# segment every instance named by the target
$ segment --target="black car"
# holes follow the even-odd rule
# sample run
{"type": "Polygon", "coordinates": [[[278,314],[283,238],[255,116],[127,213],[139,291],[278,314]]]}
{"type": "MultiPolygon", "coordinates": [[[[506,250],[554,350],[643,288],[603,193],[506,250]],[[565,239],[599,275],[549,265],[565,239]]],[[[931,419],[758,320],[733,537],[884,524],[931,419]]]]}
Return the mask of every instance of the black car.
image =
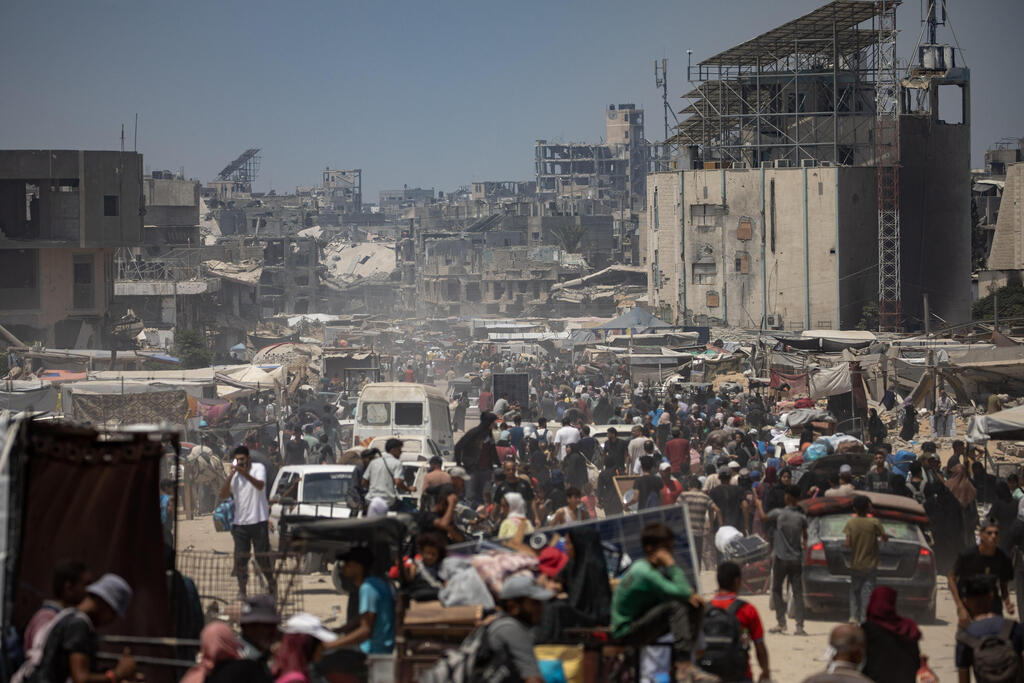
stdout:
{"type": "MultiPolygon", "coordinates": [[[[933,550],[926,532],[926,517],[924,508],[911,499],[886,494],[864,493],[873,501],[874,513],[881,520],[889,538],[888,542],[880,544],[880,563],[878,569],[877,585],[892,587],[897,593],[899,611],[913,615],[920,621],[934,621],[936,608],[936,571],[933,550]]],[[[844,527],[852,515],[852,497],[830,499],[814,499],[825,504],[804,505],[809,524],[807,548],[805,552],[803,575],[805,606],[808,612],[846,612],[849,608],[851,550],[845,546],[844,527]]]]}

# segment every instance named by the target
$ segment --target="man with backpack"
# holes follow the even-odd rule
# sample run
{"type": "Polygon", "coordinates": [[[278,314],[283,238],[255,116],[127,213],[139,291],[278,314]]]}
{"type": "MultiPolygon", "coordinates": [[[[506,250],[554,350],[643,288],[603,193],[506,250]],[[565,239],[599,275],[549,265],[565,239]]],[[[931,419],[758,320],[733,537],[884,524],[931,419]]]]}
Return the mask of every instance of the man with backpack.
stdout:
{"type": "Polygon", "coordinates": [[[107,574],[85,588],[85,596],[77,606],[67,607],[57,614],[54,619],[37,633],[34,644],[25,662],[11,680],[17,683],[60,683],[66,681],[77,683],[117,683],[135,678],[135,661],[127,650],[112,668],[103,673],[97,672],[99,645],[99,638],[96,630],[124,617],[132,598],[132,590],[123,578],[115,574],[107,574]]]}
{"type": "Polygon", "coordinates": [[[682,569],[676,564],[673,552],[675,539],[672,530],[663,523],[652,523],[644,527],[640,538],[645,557],[631,564],[613,594],[611,609],[611,626],[613,639],[622,645],[645,646],[653,643],[667,633],[672,633],[677,680],[690,680],[685,677],[692,674],[695,681],[716,679],[700,678],[704,674],[691,663],[691,654],[696,643],[703,599],[694,592],[682,569]]]}
{"type": "Polygon", "coordinates": [[[54,567],[52,581],[54,599],[44,601],[42,605],[31,618],[25,628],[24,635],[24,650],[28,653],[32,648],[37,634],[44,628],[64,609],[78,605],[85,597],[86,587],[90,582],[90,574],[84,562],[74,560],[66,560],[59,563],[54,567]]]}
{"type": "Polygon", "coordinates": [[[754,680],[748,654],[749,644],[753,643],[760,670],[759,681],[766,681],[770,679],[768,654],[764,641],[764,632],[760,616],[754,606],[738,598],[737,594],[741,587],[741,569],[737,563],[727,561],[720,564],[717,570],[718,593],[709,601],[709,608],[705,616],[701,630],[704,649],[699,655],[698,660],[702,670],[715,675],[725,682],[754,680]]]}
{"type": "Polygon", "coordinates": [[[962,584],[959,597],[972,619],[966,628],[957,634],[955,658],[960,683],[970,683],[972,670],[977,683],[1008,683],[1020,681],[1022,670],[1022,654],[1024,650],[1024,628],[1017,622],[992,612],[993,601],[998,600],[993,583],[984,576],[979,575],[965,579],[962,584]]]}

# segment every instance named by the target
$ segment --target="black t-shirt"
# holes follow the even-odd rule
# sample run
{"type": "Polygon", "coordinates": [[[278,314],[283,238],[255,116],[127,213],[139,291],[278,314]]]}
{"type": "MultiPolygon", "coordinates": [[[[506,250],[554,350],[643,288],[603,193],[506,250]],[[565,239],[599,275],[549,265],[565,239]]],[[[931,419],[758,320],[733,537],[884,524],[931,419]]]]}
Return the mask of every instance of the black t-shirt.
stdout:
{"type": "Polygon", "coordinates": [[[742,510],[743,492],[739,487],[731,484],[722,484],[711,489],[708,494],[722,512],[723,525],[732,526],[742,531],[744,528],[742,510]]]}
{"type": "Polygon", "coordinates": [[[299,439],[290,439],[285,444],[285,465],[302,465],[306,464],[305,454],[307,447],[306,441],[299,439]]]}
{"type": "Polygon", "coordinates": [[[527,504],[528,509],[534,497],[533,487],[523,479],[517,477],[512,483],[505,480],[496,485],[493,498],[496,502],[500,502],[506,493],[518,493],[523,496],[524,500],[527,504]]]}
{"type": "Polygon", "coordinates": [[[607,440],[604,445],[606,458],[610,456],[612,460],[612,467],[621,470],[625,468],[625,459],[628,446],[628,441],[617,438],[615,441],[607,440]]]}
{"type": "Polygon", "coordinates": [[[656,507],[660,505],[660,490],[662,487],[662,480],[658,475],[652,474],[646,474],[635,481],[634,487],[637,491],[638,509],[645,509],[649,507],[656,507]],[[657,502],[649,506],[648,502],[652,494],[657,498],[657,502]]]}
{"type": "Polygon", "coordinates": [[[64,683],[70,676],[69,658],[72,653],[86,654],[95,670],[96,656],[98,649],[98,639],[91,622],[84,613],[76,611],[64,617],[53,625],[48,635],[40,663],[33,675],[28,680],[32,683],[64,683]]]}
{"type": "Polygon", "coordinates": [[[958,589],[962,590],[962,585],[964,580],[971,577],[982,576],[990,577],[993,585],[994,596],[992,611],[997,614],[1002,614],[1002,602],[1000,596],[1000,583],[1012,581],[1014,574],[1012,563],[1008,555],[1003,550],[996,548],[995,554],[988,556],[982,555],[977,546],[963,552],[958,556],[953,568],[953,573],[958,582],[958,589]]]}

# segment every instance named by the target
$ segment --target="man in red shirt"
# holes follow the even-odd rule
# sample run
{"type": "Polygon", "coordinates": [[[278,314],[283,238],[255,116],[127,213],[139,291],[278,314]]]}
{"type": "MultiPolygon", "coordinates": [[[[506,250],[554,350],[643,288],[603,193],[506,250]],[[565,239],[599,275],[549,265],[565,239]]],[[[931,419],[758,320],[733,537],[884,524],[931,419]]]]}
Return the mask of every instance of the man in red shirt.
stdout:
{"type": "MultiPolygon", "coordinates": [[[[753,643],[761,672],[758,681],[769,681],[770,677],[768,654],[764,641],[764,632],[761,620],[755,606],[742,601],[742,606],[735,611],[736,618],[743,630],[743,637],[746,644],[753,643]]],[[[728,610],[738,598],[737,594],[741,586],[741,570],[738,564],[728,561],[720,564],[717,570],[718,593],[710,600],[710,607],[728,610]]],[[[753,681],[752,669],[748,661],[745,677],[737,680],[753,681]]]]}
{"type": "Polygon", "coordinates": [[[662,506],[666,506],[675,504],[677,499],[683,490],[682,484],[672,476],[671,465],[663,461],[659,467],[659,473],[662,479],[662,487],[660,490],[660,501],[662,506]]]}
{"type": "Polygon", "coordinates": [[[690,472],[690,442],[688,438],[683,437],[680,428],[672,428],[672,439],[666,442],[664,448],[664,453],[670,464],[672,474],[680,476],[688,476],[690,472]]]}

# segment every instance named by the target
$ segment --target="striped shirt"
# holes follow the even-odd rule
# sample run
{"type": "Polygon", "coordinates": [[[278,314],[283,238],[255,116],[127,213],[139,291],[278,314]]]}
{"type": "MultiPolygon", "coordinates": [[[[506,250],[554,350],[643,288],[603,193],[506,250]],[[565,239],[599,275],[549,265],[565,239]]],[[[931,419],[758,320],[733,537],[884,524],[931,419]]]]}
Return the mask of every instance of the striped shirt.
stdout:
{"type": "Polygon", "coordinates": [[[677,500],[688,507],[690,522],[692,527],[691,532],[694,536],[702,537],[705,532],[707,516],[708,511],[713,503],[712,499],[705,493],[701,491],[687,490],[682,493],[677,500]]]}

